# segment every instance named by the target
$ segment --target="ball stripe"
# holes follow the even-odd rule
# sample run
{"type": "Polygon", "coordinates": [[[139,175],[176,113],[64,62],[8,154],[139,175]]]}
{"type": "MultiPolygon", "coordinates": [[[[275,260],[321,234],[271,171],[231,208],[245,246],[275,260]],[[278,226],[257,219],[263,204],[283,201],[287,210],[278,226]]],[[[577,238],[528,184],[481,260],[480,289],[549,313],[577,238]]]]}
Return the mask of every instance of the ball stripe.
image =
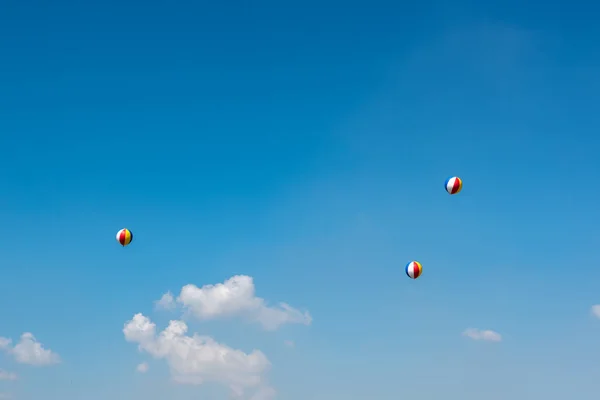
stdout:
{"type": "Polygon", "coordinates": [[[461,189],[462,185],[461,179],[457,177],[456,176],[453,188],[453,194],[454,194],[458,193],[461,189]]]}
{"type": "Polygon", "coordinates": [[[414,262],[413,264],[414,272],[413,271],[414,278],[418,278],[420,276],[421,272],[421,268],[419,263],[418,262],[414,262]]]}

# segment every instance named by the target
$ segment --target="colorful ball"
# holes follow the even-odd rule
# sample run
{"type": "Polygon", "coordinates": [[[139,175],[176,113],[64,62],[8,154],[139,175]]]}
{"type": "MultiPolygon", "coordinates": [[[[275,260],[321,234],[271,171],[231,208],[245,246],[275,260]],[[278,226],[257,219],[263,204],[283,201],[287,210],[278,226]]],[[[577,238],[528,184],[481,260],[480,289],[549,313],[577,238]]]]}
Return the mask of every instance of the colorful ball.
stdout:
{"type": "Polygon", "coordinates": [[[117,241],[124,247],[130,244],[133,238],[131,231],[125,228],[120,230],[119,230],[116,236],[117,241]]]}
{"type": "Polygon", "coordinates": [[[417,261],[411,261],[406,265],[405,269],[406,275],[412,279],[417,279],[422,273],[423,269],[421,264],[417,261]]]}
{"type": "Polygon", "coordinates": [[[449,177],[445,182],[445,189],[448,193],[452,195],[456,194],[460,192],[462,188],[462,180],[458,177],[449,177]]]}

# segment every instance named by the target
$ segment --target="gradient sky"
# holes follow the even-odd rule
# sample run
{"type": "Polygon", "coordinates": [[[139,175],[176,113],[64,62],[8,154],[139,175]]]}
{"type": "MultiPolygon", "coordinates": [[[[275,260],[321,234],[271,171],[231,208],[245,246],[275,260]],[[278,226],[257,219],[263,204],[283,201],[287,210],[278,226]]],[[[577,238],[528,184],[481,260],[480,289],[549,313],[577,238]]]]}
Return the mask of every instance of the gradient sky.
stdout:
{"type": "Polygon", "coordinates": [[[245,352],[260,349],[273,365],[266,375],[279,400],[450,400],[563,399],[596,400],[600,389],[600,322],[589,311],[600,299],[599,277],[600,69],[598,6],[590,2],[350,2],[186,2],[126,1],[44,2],[5,0],[0,3],[0,335],[16,342],[27,331],[61,358],[59,364],[31,366],[14,351],[0,352],[0,370],[17,374],[19,379],[0,381],[0,392],[17,400],[229,400],[227,385],[183,385],[172,382],[166,360],[155,359],[124,338],[123,327],[137,312],[146,315],[162,330],[181,313],[154,310],[154,302],[169,290],[176,296],[184,285],[216,284],[239,274],[253,277],[257,295],[273,306],[282,301],[312,315],[312,325],[288,324],[269,332],[243,318],[186,319],[190,330],[245,352]],[[500,342],[473,340],[461,334],[468,328],[493,330],[503,336],[500,342]],[[425,273],[414,282],[404,275],[403,266],[412,259],[421,261],[425,273]],[[461,194],[449,197],[442,185],[450,175],[464,178],[461,194]],[[135,241],[123,250],[114,240],[118,228],[131,228],[135,241]],[[150,367],[144,375],[135,371],[142,361],[150,367]]]}

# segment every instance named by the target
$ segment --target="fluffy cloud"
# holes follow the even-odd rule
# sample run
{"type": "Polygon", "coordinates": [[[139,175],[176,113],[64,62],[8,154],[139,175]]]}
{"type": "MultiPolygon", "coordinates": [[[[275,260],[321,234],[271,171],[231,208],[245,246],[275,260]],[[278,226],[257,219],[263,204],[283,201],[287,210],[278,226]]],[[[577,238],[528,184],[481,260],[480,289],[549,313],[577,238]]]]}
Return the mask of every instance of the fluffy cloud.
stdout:
{"type": "Polygon", "coordinates": [[[60,357],[55,353],[49,349],[45,349],[41,343],[30,333],[27,332],[22,334],[19,342],[12,348],[12,340],[7,338],[0,337],[0,348],[13,356],[17,362],[36,366],[44,366],[60,363],[60,357]]]}
{"type": "Polygon", "coordinates": [[[478,340],[495,342],[499,342],[502,340],[502,336],[498,333],[494,331],[490,330],[481,330],[473,328],[469,328],[463,332],[463,336],[467,337],[474,340],[478,340]]]}
{"type": "MultiPolygon", "coordinates": [[[[251,321],[259,323],[267,330],[274,330],[284,324],[299,324],[310,325],[313,319],[308,312],[302,312],[285,303],[281,303],[277,306],[268,306],[265,300],[255,295],[255,287],[252,277],[241,275],[231,277],[224,282],[214,285],[206,285],[200,288],[192,284],[185,285],[181,290],[176,302],[180,304],[191,314],[197,318],[204,320],[222,317],[241,316],[251,321]]],[[[163,308],[173,308],[174,302],[173,296],[167,293],[157,303],[163,308]]]]}
{"type": "Polygon", "coordinates": [[[149,367],[147,363],[141,363],[137,365],[136,370],[141,373],[146,373],[148,371],[149,367]]]}
{"type": "Polygon", "coordinates": [[[173,380],[179,383],[200,385],[206,382],[215,382],[228,386],[236,397],[244,397],[249,391],[254,393],[249,400],[266,400],[273,397],[274,391],[265,383],[265,375],[270,367],[270,362],[262,352],[255,350],[248,354],[219,343],[210,337],[195,334],[191,336],[186,335],[188,328],[184,321],[170,321],[168,327],[161,332],[157,333],[155,324],[147,317],[139,313],[124,325],[123,331],[126,341],[137,343],[139,350],[145,352],[158,359],[165,359],[169,367],[173,380]]]}
{"type": "Polygon", "coordinates": [[[591,307],[591,311],[592,315],[596,317],[596,318],[600,318],[600,304],[596,305],[594,305],[591,307]]]}
{"type": "Polygon", "coordinates": [[[17,375],[14,373],[2,370],[0,370],[0,381],[12,381],[17,380],[17,375]]]}

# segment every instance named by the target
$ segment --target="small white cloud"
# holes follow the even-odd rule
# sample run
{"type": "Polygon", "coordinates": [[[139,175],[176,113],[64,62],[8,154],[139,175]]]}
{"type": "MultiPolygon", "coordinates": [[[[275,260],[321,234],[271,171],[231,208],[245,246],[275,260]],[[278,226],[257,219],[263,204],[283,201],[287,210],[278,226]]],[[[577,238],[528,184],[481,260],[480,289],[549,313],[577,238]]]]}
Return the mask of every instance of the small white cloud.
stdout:
{"type": "Polygon", "coordinates": [[[12,381],[17,380],[18,376],[14,373],[3,370],[0,370],[0,381],[12,381]]]}
{"type": "Polygon", "coordinates": [[[136,370],[141,373],[146,373],[148,371],[149,367],[147,363],[141,363],[137,365],[136,370]]]}
{"type": "Polygon", "coordinates": [[[469,328],[463,332],[463,336],[470,338],[474,340],[480,340],[484,341],[499,342],[502,340],[502,336],[498,333],[494,331],[490,330],[481,330],[473,328],[469,328]]]}
{"type": "Polygon", "coordinates": [[[291,340],[285,340],[284,343],[287,347],[295,347],[295,342],[291,340]]]}
{"type": "Polygon", "coordinates": [[[308,312],[302,312],[285,303],[281,303],[277,306],[268,306],[265,300],[255,295],[255,288],[252,277],[243,275],[236,275],[222,283],[214,285],[206,285],[200,288],[192,284],[188,284],[181,289],[177,302],[183,305],[186,310],[199,319],[205,320],[228,316],[241,316],[249,320],[260,323],[266,330],[274,330],[284,324],[299,324],[310,325],[313,319],[308,312]]]}
{"type": "Polygon", "coordinates": [[[206,382],[220,383],[227,386],[235,396],[242,397],[247,391],[254,392],[255,400],[266,400],[274,392],[266,383],[266,373],[270,367],[270,362],[261,351],[255,350],[248,354],[219,343],[210,337],[195,334],[191,336],[186,335],[188,328],[184,321],[171,321],[166,329],[161,332],[157,333],[155,324],[147,317],[139,313],[124,325],[123,331],[126,341],[138,343],[138,349],[149,354],[157,359],[164,359],[169,366],[173,380],[178,383],[200,385],[206,382]]]}
{"type": "Polygon", "coordinates": [[[44,348],[42,344],[30,333],[28,332],[22,334],[19,342],[13,347],[11,347],[12,339],[4,338],[0,338],[0,348],[13,356],[17,362],[35,366],[45,366],[60,363],[60,357],[52,351],[44,348]]]}
{"type": "Polygon", "coordinates": [[[594,305],[591,307],[591,311],[592,315],[596,317],[596,318],[600,318],[600,304],[596,305],[594,305]]]}
{"type": "Polygon", "coordinates": [[[157,309],[166,310],[172,310],[176,308],[176,303],[174,297],[171,293],[172,292],[166,292],[160,299],[155,302],[155,306],[157,309]]]}

